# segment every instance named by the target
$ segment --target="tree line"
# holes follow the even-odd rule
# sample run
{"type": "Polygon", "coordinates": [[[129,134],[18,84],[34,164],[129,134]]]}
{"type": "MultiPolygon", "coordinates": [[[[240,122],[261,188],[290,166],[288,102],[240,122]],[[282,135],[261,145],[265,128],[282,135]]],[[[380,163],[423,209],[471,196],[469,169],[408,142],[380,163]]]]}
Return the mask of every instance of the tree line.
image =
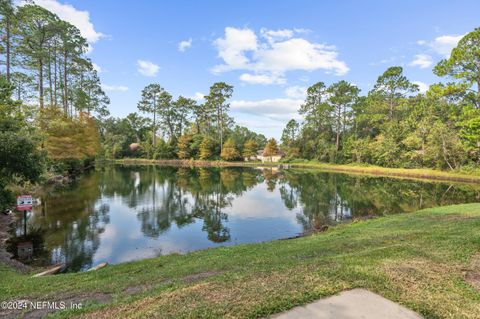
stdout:
{"type": "Polygon", "coordinates": [[[138,111],[145,116],[133,112],[123,119],[110,118],[104,123],[102,132],[104,139],[104,156],[108,158],[139,157],[154,159],[190,159],[213,160],[217,159],[230,160],[240,160],[244,157],[248,158],[256,155],[258,150],[272,143],[277,143],[270,139],[268,144],[265,136],[254,132],[245,127],[235,124],[234,119],[227,114],[231,105],[227,102],[233,92],[233,87],[223,82],[217,82],[210,87],[209,94],[204,97],[204,103],[199,103],[193,99],[181,96],[176,99],[158,83],[149,84],[142,90],[141,97],[138,103],[138,111]]]}
{"type": "Polygon", "coordinates": [[[290,120],[283,131],[281,141],[288,160],[304,159],[335,163],[361,163],[392,167],[412,168],[425,167],[454,170],[460,168],[477,166],[480,160],[480,27],[461,38],[449,57],[439,62],[433,69],[434,74],[448,79],[448,83],[434,83],[425,94],[419,92],[419,87],[404,76],[402,67],[396,66],[390,67],[379,77],[371,90],[364,96],[360,95],[360,89],[354,85],[343,80],[329,85],[319,82],[308,88],[305,101],[298,112],[304,117],[302,121],[290,120]]]}
{"type": "Polygon", "coordinates": [[[104,116],[109,114],[106,107],[110,101],[101,88],[99,78],[91,60],[84,55],[89,49],[87,41],[80,33],[79,29],[68,22],[62,20],[55,14],[33,3],[15,7],[10,0],[0,0],[0,12],[2,19],[0,23],[1,41],[1,47],[3,55],[2,64],[4,65],[7,82],[13,85],[15,100],[29,101],[34,100],[38,105],[40,110],[46,107],[61,107],[64,113],[72,117],[81,112],[90,114],[94,112],[104,116]]]}

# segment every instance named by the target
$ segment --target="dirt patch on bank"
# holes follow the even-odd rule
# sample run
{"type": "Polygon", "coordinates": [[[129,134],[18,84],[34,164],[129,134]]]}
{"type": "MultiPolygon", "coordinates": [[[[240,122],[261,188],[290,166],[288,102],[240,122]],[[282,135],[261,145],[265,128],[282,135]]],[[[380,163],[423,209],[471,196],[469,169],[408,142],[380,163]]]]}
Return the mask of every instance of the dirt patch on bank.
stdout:
{"type": "Polygon", "coordinates": [[[188,275],[182,278],[184,282],[189,284],[194,282],[203,280],[220,274],[224,272],[225,271],[214,270],[210,270],[212,271],[209,271],[188,275]]]}
{"type": "Polygon", "coordinates": [[[477,254],[473,256],[470,269],[467,270],[465,275],[465,279],[469,284],[475,288],[480,291],[480,253],[477,253],[477,254]]]}
{"type": "Polygon", "coordinates": [[[6,242],[10,236],[9,232],[12,226],[13,220],[13,215],[6,215],[0,212],[0,262],[14,269],[23,273],[29,272],[31,268],[28,266],[14,259],[12,259],[12,255],[6,250],[6,242]]]}

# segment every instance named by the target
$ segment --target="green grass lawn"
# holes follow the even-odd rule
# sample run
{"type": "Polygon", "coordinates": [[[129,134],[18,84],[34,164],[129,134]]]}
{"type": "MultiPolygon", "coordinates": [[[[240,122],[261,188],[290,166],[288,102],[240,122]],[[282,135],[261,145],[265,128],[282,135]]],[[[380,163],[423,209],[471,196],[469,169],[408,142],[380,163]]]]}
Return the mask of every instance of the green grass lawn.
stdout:
{"type": "Polygon", "coordinates": [[[350,288],[363,287],[408,307],[428,318],[480,318],[480,292],[464,278],[478,278],[480,271],[480,204],[466,204],[423,210],[416,213],[397,215],[340,225],[322,233],[303,238],[204,250],[184,255],[172,255],[107,267],[94,272],[59,275],[41,278],[31,278],[0,266],[0,300],[24,298],[31,300],[81,300],[86,306],[80,311],[56,312],[53,316],[67,317],[78,315],[91,318],[143,318],[147,317],[184,318],[256,318],[279,312],[350,288]]]}

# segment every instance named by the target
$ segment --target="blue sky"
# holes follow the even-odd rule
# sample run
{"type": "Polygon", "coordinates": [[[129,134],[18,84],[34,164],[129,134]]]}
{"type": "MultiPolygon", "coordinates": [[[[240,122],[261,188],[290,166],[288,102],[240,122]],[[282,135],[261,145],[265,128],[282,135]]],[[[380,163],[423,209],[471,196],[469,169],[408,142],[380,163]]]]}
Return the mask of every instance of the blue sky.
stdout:
{"type": "Polygon", "coordinates": [[[300,119],[296,111],[303,100],[305,88],[321,80],[328,84],[341,80],[347,80],[359,86],[365,95],[379,76],[388,66],[400,65],[409,79],[418,82],[421,87],[439,81],[431,72],[435,63],[446,56],[462,35],[479,26],[480,1],[412,1],[345,1],[229,0],[124,1],[102,0],[37,0],[36,2],[76,25],[91,44],[92,50],[88,55],[98,67],[104,88],[111,100],[110,110],[113,116],[124,116],[131,112],[135,112],[142,88],[151,83],[158,83],[175,96],[181,95],[198,98],[207,93],[210,85],[218,81],[224,81],[234,86],[230,115],[239,123],[268,136],[279,138],[286,122],[291,118],[300,119]]]}

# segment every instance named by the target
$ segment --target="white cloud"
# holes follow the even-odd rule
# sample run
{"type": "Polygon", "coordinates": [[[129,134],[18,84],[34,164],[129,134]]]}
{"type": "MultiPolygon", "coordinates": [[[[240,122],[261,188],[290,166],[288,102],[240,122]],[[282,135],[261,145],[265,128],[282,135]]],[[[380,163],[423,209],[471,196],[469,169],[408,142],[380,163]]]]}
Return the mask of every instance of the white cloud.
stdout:
{"type": "Polygon", "coordinates": [[[271,48],[259,51],[255,54],[258,58],[257,68],[265,71],[282,72],[294,70],[302,70],[311,71],[319,69],[324,69],[332,72],[338,75],[343,75],[347,73],[349,69],[343,61],[336,60],[338,54],[333,47],[321,44],[315,44],[301,38],[293,38],[282,42],[276,42],[272,44],[271,48]]]}
{"type": "Polygon", "coordinates": [[[102,68],[97,64],[96,63],[92,63],[93,67],[93,69],[97,71],[97,73],[101,73],[102,72],[102,68]]]}
{"type": "Polygon", "coordinates": [[[102,84],[102,87],[104,91],[112,91],[125,92],[129,90],[130,89],[126,86],[120,85],[110,85],[102,84]]]}
{"type": "Polygon", "coordinates": [[[178,45],[178,49],[180,52],[184,52],[189,48],[192,46],[192,39],[190,38],[191,39],[181,41],[178,45]]]}
{"type": "Polygon", "coordinates": [[[292,86],[285,89],[285,95],[290,98],[300,99],[304,100],[306,96],[306,91],[308,90],[304,87],[296,86],[292,86]]]}
{"type": "Polygon", "coordinates": [[[197,101],[203,101],[205,96],[206,95],[200,92],[196,92],[191,98],[197,101]]]}
{"type": "Polygon", "coordinates": [[[286,29],[276,30],[270,30],[263,28],[260,31],[261,35],[269,42],[272,43],[274,42],[292,38],[294,34],[293,30],[286,29]]]}
{"type": "Polygon", "coordinates": [[[300,118],[298,112],[299,106],[303,103],[303,99],[281,98],[273,98],[275,99],[253,100],[235,100],[231,102],[231,110],[237,112],[266,117],[273,120],[284,121],[294,118],[300,118]]]}
{"type": "Polygon", "coordinates": [[[463,35],[444,35],[436,37],[434,40],[429,42],[421,40],[417,41],[417,44],[421,45],[425,45],[429,47],[436,53],[444,56],[449,57],[452,49],[455,47],[465,34],[463,35]]]}
{"type": "Polygon", "coordinates": [[[312,30],[311,29],[301,28],[294,28],[293,31],[297,33],[304,33],[304,34],[312,32],[312,30]]]}
{"type": "Polygon", "coordinates": [[[286,83],[286,79],[279,75],[275,74],[254,74],[244,73],[238,78],[242,81],[251,84],[282,84],[286,83]]]}
{"type": "Polygon", "coordinates": [[[211,71],[218,73],[234,70],[247,70],[253,73],[245,73],[240,76],[240,80],[248,83],[261,84],[280,84],[286,82],[284,77],[286,72],[296,70],[311,71],[322,69],[337,75],[345,75],[349,69],[345,62],[338,60],[338,54],[335,47],[323,44],[313,43],[305,39],[294,36],[304,30],[291,30],[287,29],[275,30],[261,29],[260,34],[266,40],[260,41],[254,31],[247,28],[241,29],[226,27],[224,38],[219,38],[213,42],[218,51],[218,56],[223,60],[224,64],[215,66],[211,71]]]}
{"type": "Polygon", "coordinates": [[[428,91],[429,87],[429,85],[423,82],[419,81],[413,81],[412,83],[417,85],[419,89],[420,94],[421,93],[424,93],[428,91]]]}
{"type": "Polygon", "coordinates": [[[451,51],[458,43],[464,35],[446,35],[442,36],[436,37],[434,41],[430,43],[430,45],[434,50],[436,52],[445,56],[449,56],[451,52],[451,51]]]}
{"type": "Polygon", "coordinates": [[[68,22],[77,27],[80,31],[82,36],[85,37],[90,44],[96,42],[100,39],[106,35],[96,31],[93,24],[90,20],[90,15],[88,11],[79,10],[69,4],[62,4],[55,0],[35,0],[35,4],[45,8],[50,11],[58,15],[60,19],[64,20],[68,22]]]}
{"type": "Polygon", "coordinates": [[[245,55],[246,51],[257,51],[257,37],[253,31],[249,29],[239,29],[228,27],[225,30],[225,37],[214,40],[214,44],[218,50],[218,56],[224,60],[225,64],[214,67],[214,72],[221,72],[236,69],[248,68],[247,67],[249,60],[245,55]]]}
{"type": "Polygon", "coordinates": [[[137,69],[139,73],[145,76],[152,77],[156,76],[160,68],[159,66],[150,61],[138,59],[137,62],[138,69],[137,69]]]}
{"type": "Polygon", "coordinates": [[[285,125],[291,118],[299,120],[302,118],[298,111],[300,107],[304,102],[307,89],[301,86],[292,86],[285,89],[285,97],[281,98],[274,98],[258,100],[233,100],[230,105],[232,111],[261,117],[266,121],[273,121],[272,125],[276,127],[278,122],[283,123],[280,125],[285,125]]]}
{"type": "Polygon", "coordinates": [[[431,56],[426,54],[417,54],[419,55],[415,55],[415,59],[409,64],[412,66],[417,66],[423,69],[423,68],[427,68],[429,67],[433,64],[433,60],[431,56]]]}

